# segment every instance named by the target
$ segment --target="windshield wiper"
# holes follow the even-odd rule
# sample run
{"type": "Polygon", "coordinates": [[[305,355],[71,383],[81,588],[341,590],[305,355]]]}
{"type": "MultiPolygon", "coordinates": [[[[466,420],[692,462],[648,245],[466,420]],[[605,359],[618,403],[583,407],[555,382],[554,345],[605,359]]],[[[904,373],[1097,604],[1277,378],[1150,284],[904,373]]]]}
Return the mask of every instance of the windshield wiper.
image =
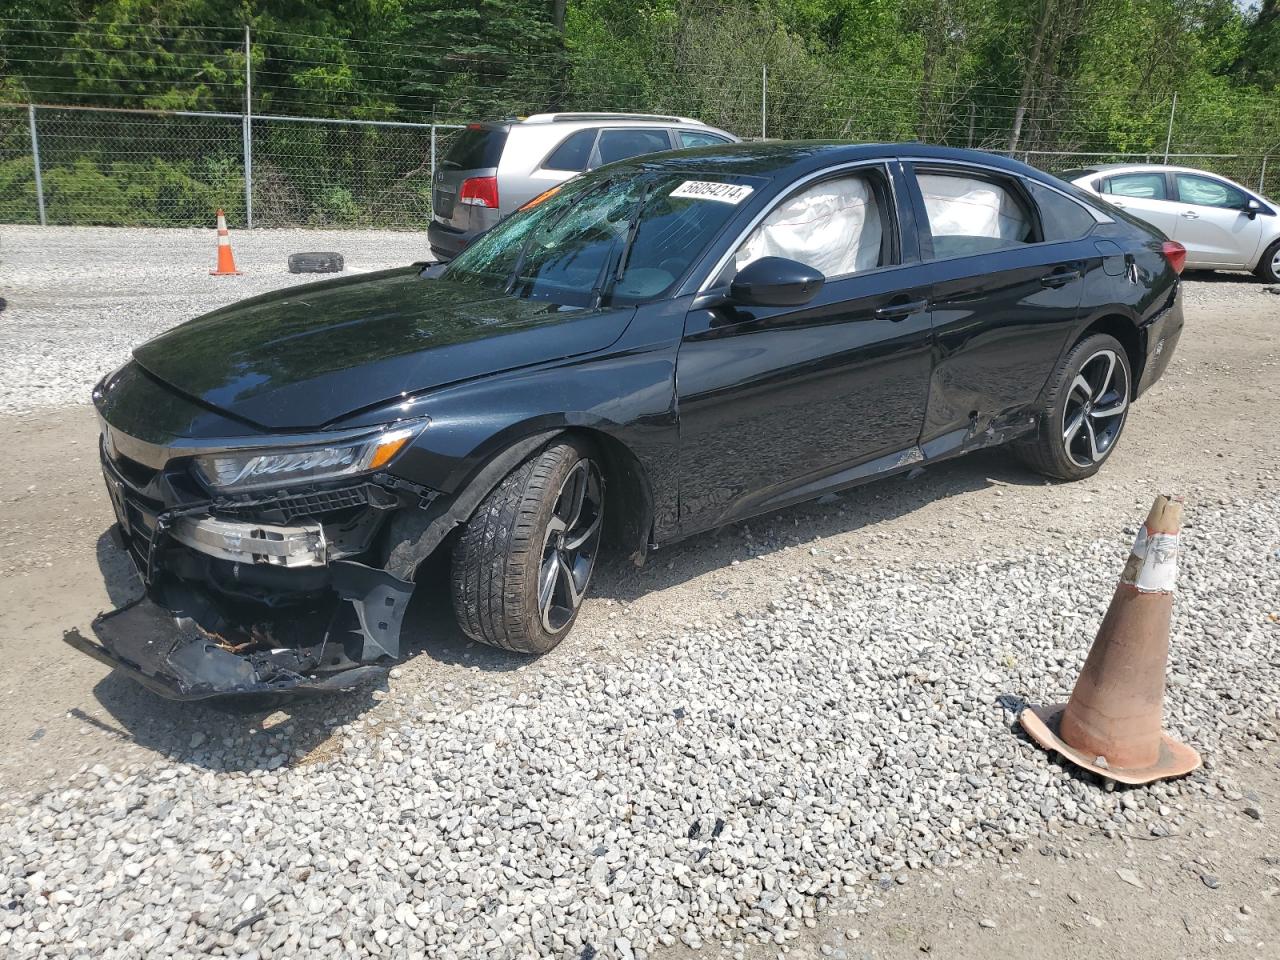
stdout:
{"type": "Polygon", "coordinates": [[[555,226],[576,207],[583,201],[611,185],[620,178],[611,175],[585,191],[563,209],[554,215],[544,224],[535,225],[521,244],[516,259],[503,287],[503,294],[511,294],[516,286],[534,238],[538,232],[555,226]]]}
{"type": "Polygon", "coordinates": [[[640,226],[642,212],[650,191],[655,181],[651,178],[644,182],[632,209],[622,248],[615,267],[606,283],[605,278],[609,273],[609,260],[606,259],[591,291],[590,310],[599,307],[607,295],[611,294],[614,287],[625,271],[634,242],[640,226]]]}

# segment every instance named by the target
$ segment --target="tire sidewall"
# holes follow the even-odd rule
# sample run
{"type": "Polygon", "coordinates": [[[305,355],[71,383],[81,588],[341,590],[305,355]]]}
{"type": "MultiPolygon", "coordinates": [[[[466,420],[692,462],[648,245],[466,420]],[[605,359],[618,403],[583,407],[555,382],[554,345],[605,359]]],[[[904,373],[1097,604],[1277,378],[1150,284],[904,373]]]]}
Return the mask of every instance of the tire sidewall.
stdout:
{"type": "Polygon", "coordinates": [[[1263,254],[1258,266],[1257,274],[1265,283],[1280,283],[1280,276],[1273,267],[1273,262],[1280,249],[1280,239],[1270,245],[1263,254]]]}
{"type": "Polygon", "coordinates": [[[1087,362],[1101,350],[1111,350],[1123,366],[1126,376],[1130,403],[1133,396],[1133,374],[1127,354],[1121,343],[1109,334],[1092,334],[1075,346],[1069,354],[1059,384],[1048,411],[1048,418],[1042,429],[1042,442],[1049,444],[1051,453],[1064,478],[1071,480],[1083,479],[1096,474],[1109,459],[1123,436],[1129,413],[1128,405],[1121,415],[1123,419],[1115,439],[1100,459],[1086,467],[1079,466],[1068,455],[1061,437],[1063,420],[1073,381],[1087,362]]]}
{"type": "MultiPolygon", "coordinates": [[[[583,460],[594,460],[587,446],[575,440],[561,440],[553,443],[543,454],[557,455],[557,463],[548,477],[546,495],[539,501],[533,535],[524,561],[526,565],[522,603],[523,613],[531,626],[529,637],[534,653],[545,653],[557,646],[571,631],[582,608],[581,601],[563,628],[554,633],[548,632],[543,625],[538,599],[538,590],[546,531],[562,486],[575,466],[583,460]]],[[[601,513],[605,508],[603,487],[601,493],[601,513]]],[[[584,590],[589,590],[595,566],[584,590]]]]}

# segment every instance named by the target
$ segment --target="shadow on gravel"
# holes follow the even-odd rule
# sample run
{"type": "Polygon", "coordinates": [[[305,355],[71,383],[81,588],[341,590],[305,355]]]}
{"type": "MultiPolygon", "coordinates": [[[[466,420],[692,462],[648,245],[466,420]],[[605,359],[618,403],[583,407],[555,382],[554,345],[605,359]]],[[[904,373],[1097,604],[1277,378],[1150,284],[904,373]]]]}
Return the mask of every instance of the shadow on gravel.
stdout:
{"type": "Polygon", "coordinates": [[[659,550],[639,570],[628,562],[615,561],[601,567],[591,585],[590,596],[631,602],[651,592],[672,587],[738,561],[761,558],[790,547],[857,530],[907,515],[933,502],[996,485],[1039,486],[1048,481],[1026,469],[1007,449],[995,449],[979,451],[891,478],[871,482],[844,492],[723,527],[659,550]]]}

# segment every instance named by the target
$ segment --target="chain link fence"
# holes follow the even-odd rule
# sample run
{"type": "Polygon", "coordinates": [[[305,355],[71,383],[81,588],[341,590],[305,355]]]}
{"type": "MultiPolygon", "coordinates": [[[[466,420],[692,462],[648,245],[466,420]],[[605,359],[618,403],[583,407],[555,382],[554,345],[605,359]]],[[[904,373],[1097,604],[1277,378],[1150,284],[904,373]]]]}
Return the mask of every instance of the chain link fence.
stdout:
{"type": "MultiPolygon", "coordinates": [[[[431,216],[431,187],[437,162],[444,157],[460,124],[427,123],[83,107],[0,105],[0,222],[87,225],[184,226],[207,224],[216,208],[224,209],[232,226],[422,229],[431,216]]],[[[1280,154],[1187,152],[1169,129],[1169,151],[1119,152],[1017,149],[1011,155],[1050,172],[1107,162],[1167,162],[1204,169],[1230,178],[1265,195],[1280,196],[1280,154]]],[[[883,123],[846,114],[826,120],[788,123],[778,107],[788,88],[761,75],[756,89],[761,98],[749,126],[724,124],[745,138],[823,136],[844,139],[911,139],[910,130],[883,130],[883,123]]],[[[972,146],[1009,154],[993,132],[960,121],[928,140],[956,146],[972,146]]]]}
{"type": "Polygon", "coordinates": [[[437,159],[443,156],[459,125],[323,119],[182,111],[170,112],[101,108],[0,105],[0,222],[76,225],[187,226],[209,223],[214,210],[223,209],[231,226],[424,228],[430,216],[430,191],[437,159]]]}

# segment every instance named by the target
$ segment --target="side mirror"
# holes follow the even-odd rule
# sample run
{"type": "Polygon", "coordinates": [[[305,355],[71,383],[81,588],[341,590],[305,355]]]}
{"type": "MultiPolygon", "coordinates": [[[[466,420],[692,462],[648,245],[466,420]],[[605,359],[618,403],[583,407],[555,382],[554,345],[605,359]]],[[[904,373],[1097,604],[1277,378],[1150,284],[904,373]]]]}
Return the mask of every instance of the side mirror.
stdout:
{"type": "Polygon", "coordinates": [[[733,303],[746,306],[769,306],[776,307],[799,306],[809,303],[820,291],[825,281],[824,275],[812,267],[793,260],[779,257],[764,257],[751,262],[735,275],[731,283],[729,297],[733,303]]]}
{"type": "Polygon", "coordinates": [[[1257,199],[1249,198],[1246,203],[1244,211],[1250,220],[1256,219],[1256,218],[1263,208],[1261,203],[1257,199]]]}

